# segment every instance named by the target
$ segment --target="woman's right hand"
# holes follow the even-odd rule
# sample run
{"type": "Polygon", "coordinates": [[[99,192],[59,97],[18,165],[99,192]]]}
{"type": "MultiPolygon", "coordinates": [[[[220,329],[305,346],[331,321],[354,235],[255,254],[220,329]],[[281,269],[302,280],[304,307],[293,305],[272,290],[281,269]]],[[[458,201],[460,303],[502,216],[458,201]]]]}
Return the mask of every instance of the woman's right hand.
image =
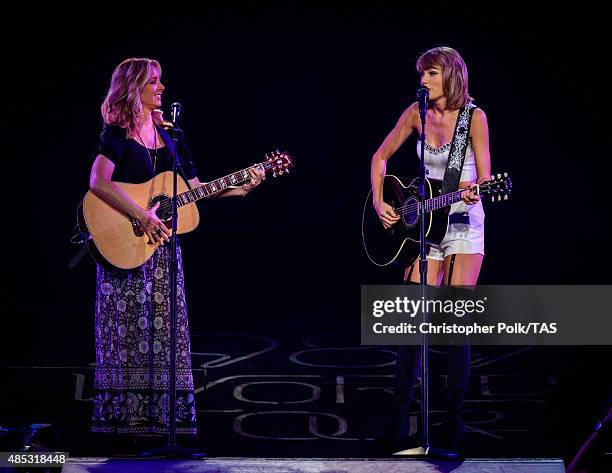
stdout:
{"type": "Polygon", "coordinates": [[[396,223],[401,218],[394,211],[392,207],[384,201],[374,202],[374,207],[385,229],[389,228],[396,223]]]}
{"type": "Polygon", "coordinates": [[[172,233],[156,215],[156,210],[159,208],[160,202],[158,202],[152,207],[147,209],[143,209],[143,213],[137,219],[142,229],[149,239],[149,244],[155,244],[159,243],[163,244],[168,241],[172,233]]]}

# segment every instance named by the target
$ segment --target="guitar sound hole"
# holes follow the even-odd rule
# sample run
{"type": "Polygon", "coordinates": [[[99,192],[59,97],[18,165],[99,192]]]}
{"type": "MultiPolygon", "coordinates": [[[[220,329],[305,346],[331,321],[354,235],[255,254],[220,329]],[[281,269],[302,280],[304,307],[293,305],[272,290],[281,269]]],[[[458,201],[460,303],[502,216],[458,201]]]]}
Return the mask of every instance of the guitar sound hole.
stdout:
{"type": "Polygon", "coordinates": [[[418,221],[418,199],[415,197],[411,197],[405,201],[402,208],[407,209],[403,213],[402,222],[403,220],[404,225],[411,227],[418,221]]]}
{"type": "Polygon", "coordinates": [[[156,212],[156,214],[161,221],[167,221],[171,219],[172,215],[172,202],[170,197],[163,195],[158,195],[153,198],[150,203],[150,207],[154,206],[158,202],[160,202],[160,205],[156,212]]]}

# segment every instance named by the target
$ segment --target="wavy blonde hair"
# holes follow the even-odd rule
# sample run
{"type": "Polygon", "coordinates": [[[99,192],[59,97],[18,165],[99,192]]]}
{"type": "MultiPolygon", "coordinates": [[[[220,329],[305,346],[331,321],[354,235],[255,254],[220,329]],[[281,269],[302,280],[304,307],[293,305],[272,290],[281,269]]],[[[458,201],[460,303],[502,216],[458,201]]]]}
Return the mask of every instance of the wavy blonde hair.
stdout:
{"type": "Polygon", "coordinates": [[[421,73],[425,70],[434,66],[439,66],[442,70],[443,86],[443,93],[447,100],[446,108],[452,110],[459,109],[468,104],[473,102],[473,98],[468,94],[468,72],[467,67],[464,61],[457,51],[449,47],[442,47],[431,48],[420,56],[417,61],[416,67],[418,72],[421,73]]]}
{"type": "MultiPolygon", "coordinates": [[[[140,97],[141,92],[153,74],[156,68],[161,76],[161,67],[158,61],[146,58],[129,58],[120,63],[113,71],[110,86],[105,99],[101,107],[102,116],[105,124],[116,124],[127,130],[128,137],[133,137],[142,124],[143,108],[140,97]]],[[[161,111],[157,110],[152,114],[154,122],[161,125],[165,123],[161,111]]]]}

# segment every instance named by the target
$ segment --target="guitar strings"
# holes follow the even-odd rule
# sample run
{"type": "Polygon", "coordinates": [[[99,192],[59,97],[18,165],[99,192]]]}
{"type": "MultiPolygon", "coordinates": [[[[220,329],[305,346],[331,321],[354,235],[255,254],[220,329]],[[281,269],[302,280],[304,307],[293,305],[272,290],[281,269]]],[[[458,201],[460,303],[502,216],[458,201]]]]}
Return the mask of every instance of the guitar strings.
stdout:
{"type": "MultiPolygon", "coordinates": [[[[396,208],[393,208],[394,212],[398,212],[403,214],[418,210],[420,205],[421,204],[417,202],[417,204],[410,204],[396,208]]],[[[428,201],[432,201],[433,199],[437,199],[438,197],[432,199],[428,199],[428,201]]],[[[427,209],[427,205],[426,203],[426,207],[427,209]]]]}
{"type": "MultiPolygon", "coordinates": [[[[403,214],[418,210],[420,204],[418,201],[417,204],[410,204],[398,207],[399,208],[393,208],[394,212],[398,212],[403,214]]],[[[487,189],[489,188],[483,188],[483,185],[481,185],[480,192],[482,194],[489,190],[487,189]]],[[[443,197],[444,196],[440,196],[432,198],[426,200],[431,201],[435,199],[439,199],[443,197]]],[[[450,193],[452,194],[445,194],[447,195],[451,195],[455,193],[450,193]]],[[[462,189],[459,193],[463,193],[462,189]]],[[[427,208],[427,203],[426,206],[427,208]]]]}
{"type": "MultiPolygon", "coordinates": [[[[160,204],[160,208],[158,209],[168,211],[166,210],[171,210],[172,206],[172,198],[168,196],[166,199],[164,204],[160,204]]],[[[195,190],[200,189],[211,183],[207,183],[200,186],[198,187],[188,191],[178,194],[177,198],[181,195],[190,193],[194,193],[195,190]]],[[[222,178],[218,180],[221,180],[225,178],[222,178]]],[[[241,182],[245,182],[243,181],[238,181],[241,182]]],[[[220,189],[218,190],[222,190],[224,189],[220,189]]]]}
{"type": "MultiPolygon", "coordinates": [[[[250,169],[261,168],[263,167],[264,172],[268,171],[274,167],[270,161],[264,161],[251,167],[242,170],[224,177],[217,179],[219,181],[224,180],[231,175],[240,174],[250,169]]],[[[168,211],[172,209],[172,198],[168,196],[164,204],[160,204],[159,210],[168,211]]],[[[211,184],[207,183],[201,186],[179,194],[180,195],[186,194],[188,193],[204,187],[211,184]]],[[[287,155],[283,153],[276,156],[272,155],[270,159],[282,158],[286,159],[287,155]]],[[[246,178],[245,180],[237,182],[245,182],[246,178]]],[[[218,190],[223,190],[223,188],[218,190]]],[[[282,170],[282,163],[281,168],[282,170]]]]}
{"type": "MultiPolygon", "coordinates": [[[[160,204],[159,210],[168,211],[172,210],[172,198],[168,196],[164,204],[160,204]]],[[[206,183],[201,186],[196,188],[189,191],[184,192],[178,195],[188,194],[186,193],[188,193],[204,187],[210,184],[211,183],[206,183]]],[[[238,172],[233,174],[238,174],[242,173],[242,171],[238,171],[238,172]]],[[[219,180],[225,180],[226,175],[224,178],[216,179],[219,180]]],[[[238,181],[241,182],[246,182],[244,181],[238,181]]],[[[266,168],[265,165],[264,168],[266,168]]],[[[219,189],[222,190],[224,189],[219,189]]]]}

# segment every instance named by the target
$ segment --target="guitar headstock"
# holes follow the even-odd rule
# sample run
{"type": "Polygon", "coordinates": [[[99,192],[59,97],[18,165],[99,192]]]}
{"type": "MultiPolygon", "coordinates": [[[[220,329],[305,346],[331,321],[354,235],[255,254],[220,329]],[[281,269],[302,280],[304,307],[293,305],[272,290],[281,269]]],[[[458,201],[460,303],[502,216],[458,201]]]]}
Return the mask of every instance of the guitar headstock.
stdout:
{"type": "Polygon", "coordinates": [[[508,200],[511,193],[512,185],[512,181],[507,173],[492,175],[490,180],[479,185],[479,194],[486,195],[491,195],[491,200],[492,202],[504,200],[508,200]]]}
{"type": "Polygon", "coordinates": [[[261,164],[265,172],[272,172],[273,177],[279,176],[285,173],[289,173],[289,168],[293,166],[293,161],[291,156],[286,152],[281,152],[277,150],[265,155],[267,159],[261,163],[261,164]]]}

